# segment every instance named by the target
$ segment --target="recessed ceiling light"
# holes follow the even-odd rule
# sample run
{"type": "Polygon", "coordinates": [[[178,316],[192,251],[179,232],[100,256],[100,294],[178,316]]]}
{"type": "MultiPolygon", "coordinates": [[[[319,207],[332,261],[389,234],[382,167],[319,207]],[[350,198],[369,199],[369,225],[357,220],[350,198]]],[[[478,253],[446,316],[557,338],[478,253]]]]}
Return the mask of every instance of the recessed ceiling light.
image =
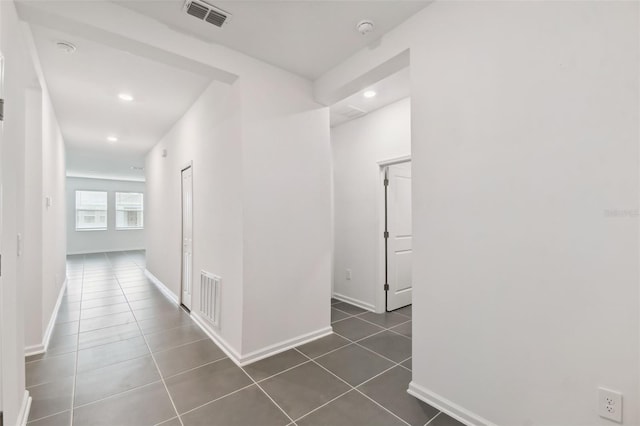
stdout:
{"type": "Polygon", "coordinates": [[[372,98],[376,96],[376,92],[372,90],[368,90],[364,92],[363,95],[366,98],[372,98]]]}
{"type": "Polygon", "coordinates": [[[119,99],[123,101],[129,102],[134,100],[133,96],[131,94],[127,93],[119,93],[118,96],[119,99]]]}
{"type": "Polygon", "coordinates": [[[76,51],[76,47],[73,43],[65,41],[60,41],[56,43],[57,48],[63,52],[67,54],[71,54],[75,52],[76,51]]]}
{"type": "Polygon", "coordinates": [[[108,136],[107,139],[109,142],[117,142],[118,140],[119,139],[115,136],[108,136]]]}

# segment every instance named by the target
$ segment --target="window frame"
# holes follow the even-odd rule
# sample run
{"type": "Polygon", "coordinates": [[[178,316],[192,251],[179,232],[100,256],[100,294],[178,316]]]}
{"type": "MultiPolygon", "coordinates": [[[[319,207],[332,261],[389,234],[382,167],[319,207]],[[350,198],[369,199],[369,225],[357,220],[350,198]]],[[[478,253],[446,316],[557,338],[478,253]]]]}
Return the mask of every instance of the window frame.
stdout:
{"type": "Polygon", "coordinates": [[[76,189],[74,192],[74,199],[75,203],[74,207],[75,219],[75,232],[80,232],[108,231],[109,227],[108,228],[109,212],[108,214],[109,206],[109,196],[108,191],[88,189],[76,189]],[[78,209],[78,192],[86,192],[101,193],[105,194],[106,203],[104,210],[96,210],[78,209]],[[97,211],[101,212],[104,211],[105,215],[105,223],[104,227],[78,227],[78,211],[97,211]]]}
{"type": "MultiPolygon", "coordinates": [[[[136,191],[114,191],[114,216],[115,220],[114,224],[114,228],[116,231],[120,231],[143,230],[144,228],[144,216],[145,196],[144,192],[136,191]],[[142,196],[142,209],[138,211],[142,212],[142,226],[138,227],[118,227],[118,217],[117,219],[118,212],[118,194],[138,194],[142,196]]],[[[122,211],[127,211],[125,210],[119,210],[122,211]]]]}

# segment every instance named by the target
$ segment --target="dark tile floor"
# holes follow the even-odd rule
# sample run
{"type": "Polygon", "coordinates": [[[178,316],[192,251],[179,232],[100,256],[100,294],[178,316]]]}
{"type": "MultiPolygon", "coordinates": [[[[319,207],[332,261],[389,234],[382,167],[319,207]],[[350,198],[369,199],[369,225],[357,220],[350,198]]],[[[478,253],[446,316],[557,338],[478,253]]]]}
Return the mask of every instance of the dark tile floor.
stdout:
{"type": "Polygon", "coordinates": [[[214,425],[263,426],[272,425],[381,426],[404,425],[459,426],[458,422],[407,394],[406,390],[411,379],[411,306],[386,314],[375,314],[336,300],[331,300],[334,334],[242,368],[237,367],[191,320],[190,316],[170,301],[144,276],[145,254],[139,251],[68,257],[68,285],[47,353],[27,358],[26,370],[27,386],[33,398],[29,425],[133,425],[214,425]]]}

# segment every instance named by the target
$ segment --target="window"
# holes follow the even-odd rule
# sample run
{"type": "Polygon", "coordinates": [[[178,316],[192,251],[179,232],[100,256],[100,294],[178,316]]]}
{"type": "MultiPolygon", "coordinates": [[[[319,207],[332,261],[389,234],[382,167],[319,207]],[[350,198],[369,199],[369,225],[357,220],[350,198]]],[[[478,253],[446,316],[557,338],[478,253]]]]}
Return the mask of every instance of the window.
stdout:
{"type": "Polygon", "coordinates": [[[143,213],[144,209],[143,202],[143,193],[126,193],[116,192],[116,229],[143,229],[143,213]]]}
{"type": "Polygon", "coordinates": [[[97,191],[75,191],[76,201],[76,230],[107,230],[107,192],[97,191]]]}

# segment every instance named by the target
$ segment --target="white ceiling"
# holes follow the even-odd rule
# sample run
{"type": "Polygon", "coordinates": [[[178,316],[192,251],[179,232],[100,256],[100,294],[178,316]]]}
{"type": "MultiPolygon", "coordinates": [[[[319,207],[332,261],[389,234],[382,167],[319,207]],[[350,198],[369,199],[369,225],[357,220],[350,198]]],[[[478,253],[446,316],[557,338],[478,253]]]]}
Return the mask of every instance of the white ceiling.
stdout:
{"type": "Polygon", "coordinates": [[[210,3],[232,14],[232,19],[222,29],[183,13],[184,0],[112,0],[118,4],[153,18],[177,30],[210,42],[221,44],[310,79],[315,79],[362,48],[373,43],[386,33],[426,6],[430,2],[426,0],[345,0],[341,1],[321,0],[277,1],[266,0],[256,1],[228,1],[206,0],[210,3]],[[375,21],[375,31],[365,36],[355,31],[356,24],[366,18],[375,21]]]}
{"type": "Polygon", "coordinates": [[[376,110],[410,96],[410,69],[407,67],[371,85],[365,89],[350,96],[330,106],[330,119],[331,127],[335,127],[353,119],[358,118],[376,110]],[[372,90],[376,92],[376,96],[372,98],[365,98],[363,94],[368,90],[372,90]],[[360,115],[357,111],[361,111],[360,115]],[[345,114],[352,113],[353,115],[345,114]]]}
{"type": "Polygon", "coordinates": [[[131,166],[143,166],[145,153],[158,142],[195,101],[211,81],[206,77],[137,56],[88,40],[42,27],[32,26],[35,42],[54,107],[68,151],[68,174],[83,175],[108,174],[109,170],[116,171],[118,176],[139,179],[144,173],[131,170],[131,166]],[[70,41],[78,47],[74,54],[65,54],[56,47],[56,41],[70,41]],[[131,93],[135,99],[128,103],[119,100],[117,95],[121,92],[131,93]],[[118,136],[118,142],[110,143],[106,138],[110,135],[118,136]]]}
{"type": "MultiPolygon", "coordinates": [[[[212,80],[212,74],[190,66],[134,55],[110,43],[102,44],[99,38],[84,38],[78,35],[64,33],[62,27],[43,22],[43,26],[31,22],[35,42],[54,107],[67,147],[67,170],[69,175],[144,180],[144,172],[131,167],[144,167],[144,158],[149,149],[158,142],[195,101],[212,80]],[[57,41],[69,41],[77,46],[77,51],[69,56],[56,47],[57,41]],[[116,95],[121,92],[130,92],[136,99],[130,103],[121,102],[116,95]],[[111,143],[106,140],[109,135],[118,136],[118,142],[111,143]]],[[[382,35],[430,3],[425,0],[356,0],[333,1],[327,0],[274,1],[214,1],[215,5],[233,14],[232,21],[220,29],[183,13],[184,0],[115,0],[111,3],[122,5],[122,13],[140,13],[157,20],[172,28],[209,42],[222,44],[303,76],[313,79],[367,45],[373,45],[382,35]],[[356,23],[366,18],[376,22],[375,32],[363,37],[355,29],[356,23]]],[[[408,95],[408,76],[405,89],[397,76],[379,90],[379,96],[360,105],[359,93],[337,104],[352,104],[369,112],[408,95]]],[[[332,126],[345,120],[332,107],[332,126]]],[[[39,3],[24,0],[24,4],[37,7],[39,3]]]]}

